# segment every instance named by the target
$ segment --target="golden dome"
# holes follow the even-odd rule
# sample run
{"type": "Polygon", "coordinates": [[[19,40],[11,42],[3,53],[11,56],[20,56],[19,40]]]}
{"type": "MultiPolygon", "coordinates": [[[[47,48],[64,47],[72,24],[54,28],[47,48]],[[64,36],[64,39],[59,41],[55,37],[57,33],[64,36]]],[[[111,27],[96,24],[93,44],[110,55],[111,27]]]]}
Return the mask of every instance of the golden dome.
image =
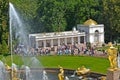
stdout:
{"type": "Polygon", "coordinates": [[[86,21],[85,20],[84,25],[97,25],[97,22],[91,19],[90,19],[86,21]]]}

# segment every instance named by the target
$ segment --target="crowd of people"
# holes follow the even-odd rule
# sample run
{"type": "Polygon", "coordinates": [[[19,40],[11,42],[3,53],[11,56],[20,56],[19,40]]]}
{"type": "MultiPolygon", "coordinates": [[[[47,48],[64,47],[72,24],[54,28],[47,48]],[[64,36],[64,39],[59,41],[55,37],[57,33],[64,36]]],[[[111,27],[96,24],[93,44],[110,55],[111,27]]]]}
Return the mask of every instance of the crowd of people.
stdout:
{"type": "MultiPolygon", "coordinates": [[[[67,45],[63,44],[63,45],[51,47],[41,48],[43,47],[33,48],[28,48],[23,45],[18,45],[14,50],[14,51],[16,54],[25,55],[88,55],[93,56],[97,54],[95,53],[100,53],[96,50],[94,49],[96,48],[92,47],[88,48],[85,44],[82,44],[78,45],[80,44],[69,45],[71,44],[67,45]]],[[[104,55],[105,53],[103,50],[102,54],[104,55]]]]}

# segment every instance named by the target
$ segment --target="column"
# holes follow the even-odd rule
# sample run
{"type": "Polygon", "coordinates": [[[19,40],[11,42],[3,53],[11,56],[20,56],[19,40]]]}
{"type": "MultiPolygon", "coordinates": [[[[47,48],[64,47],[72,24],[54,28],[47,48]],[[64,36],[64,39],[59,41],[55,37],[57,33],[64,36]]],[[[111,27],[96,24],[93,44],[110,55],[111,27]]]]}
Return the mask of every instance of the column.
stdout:
{"type": "Polygon", "coordinates": [[[74,44],[74,37],[71,38],[72,44],[73,46],[74,44]]]}
{"type": "Polygon", "coordinates": [[[53,39],[51,39],[51,47],[53,47],[53,39]]]}
{"type": "Polygon", "coordinates": [[[84,35],[84,44],[86,44],[86,39],[84,35]]]}
{"type": "Polygon", "coordinates": [[[36,41],[36,48],[38,48],[38,41],[36,41]]]}
{"type": "Polygon", "coordinates": [[[67,45],[67,38],[64,38],[65,45],[67,45]]]}
{"type": "Polygon", "coordinates": [[[43,40],[44,48],[46,48],[46,40],[43,40]]]}
{"type": "Polygon", "coordinates": [[[80,36],[78,36],[78,44],[80,44],[80,36]]]}
{"type": "Polygon", "coordinates": [[[60,46],[60,38],[58,38],[58,46],[60,46]]]}

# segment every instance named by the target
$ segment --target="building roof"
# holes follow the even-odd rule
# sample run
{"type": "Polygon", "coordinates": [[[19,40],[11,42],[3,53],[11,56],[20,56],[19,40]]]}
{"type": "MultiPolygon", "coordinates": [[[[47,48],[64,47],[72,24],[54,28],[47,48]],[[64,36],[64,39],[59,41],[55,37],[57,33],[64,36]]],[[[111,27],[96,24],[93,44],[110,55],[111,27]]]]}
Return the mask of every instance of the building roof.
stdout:
{"type": "Polygon", "coordinates": [[[53,32],[49,33],[43,33],[33,34],[29,34],[29,38],[32,37],[34,37],[38,40],[45,40],[54,39],[63,38],[76,37],[79,35],[80,36],[85,36],[85,32],[80,32],[76,30],[77,31],[71,31],[59,32],[60,33],[56,32],[58,33],[53,32]]]}
{"type": "Polygon", "coordinates": [[[83,23],[85,24],[83,25],[97,25],[97,22],[95,20],[89,19],[83,23]]]}

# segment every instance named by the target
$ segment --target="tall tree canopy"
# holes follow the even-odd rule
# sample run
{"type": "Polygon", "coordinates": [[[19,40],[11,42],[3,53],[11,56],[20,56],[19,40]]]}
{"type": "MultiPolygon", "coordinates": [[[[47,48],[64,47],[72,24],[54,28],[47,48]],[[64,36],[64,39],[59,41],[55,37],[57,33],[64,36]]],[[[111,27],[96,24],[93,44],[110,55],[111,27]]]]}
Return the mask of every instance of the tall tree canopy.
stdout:
{"type": "Polygon", "coordinates": [[[66,26],[66,20],[64,16],[65,12],[65,5],[64,1],[50,0],[41,0],[38,2],[39,6],[39,7],[37,11],[36,21],[38,21],[39,25],[38,29],[39,29],[43,32],[47,32],[60,31],[64,31],[66,26]]]}
{"type": "Polygon", "coordinates": [[[9,19],[8,14],[8,0],[0,0],[0,54],[7,53],[8,53],[8,40],[9,42],[8,37],[9,33],[8,35],[9,30],[8,23],[8,17],[9,19]]]}
{"type": "Polygon", "coordinates": [[[9,25],[8,8],[9,1],[14,4],[14,5],[16,9],[20,14],[21,18],[25,21],[23,22],[29,25],[26,25],[28,31],[29,29],[30,33],[34,33],[53,32],[57,32],[61,31],[70,30],[75,26],[78,24],[83,24],[87,19],[91,18],[95,20],[99,23],[101,23],[105,25],[105,41],[113,41],[113,39],[117,39],[119,37],[120,33],[120,0],[0,0],[0,46],[4,44],[4,45],[8,44],[9,27],[7,26],[9,25]]]}
{"type": "Polygon", "coordinates": [[[112,41],[118,38],[116,37],[119,37],[120,31],[120,0],[103,0],[103,10],[104,8],[103,17],[104,17],[103,24],[105,24],[105,35],[108,41],[112,41]]]}
{"type": "MultiPolygon", "coordinates": [[[[77,25],[78,24],[83,24],[87,19],[91,18],[97,21],[98,20],[98,16],[100,12],[99,7],[99,1],[97,0],[77,0],[72,2],[71,0],[71,2],[73,6],[70,8],[68,7],[66,12],[66,16],[67,22],[68,26],[67,24],[68,29],[71,29],[72,27],[77,25]]],[[[69,6],[71,6],[70,4],[69,6]]]]}

